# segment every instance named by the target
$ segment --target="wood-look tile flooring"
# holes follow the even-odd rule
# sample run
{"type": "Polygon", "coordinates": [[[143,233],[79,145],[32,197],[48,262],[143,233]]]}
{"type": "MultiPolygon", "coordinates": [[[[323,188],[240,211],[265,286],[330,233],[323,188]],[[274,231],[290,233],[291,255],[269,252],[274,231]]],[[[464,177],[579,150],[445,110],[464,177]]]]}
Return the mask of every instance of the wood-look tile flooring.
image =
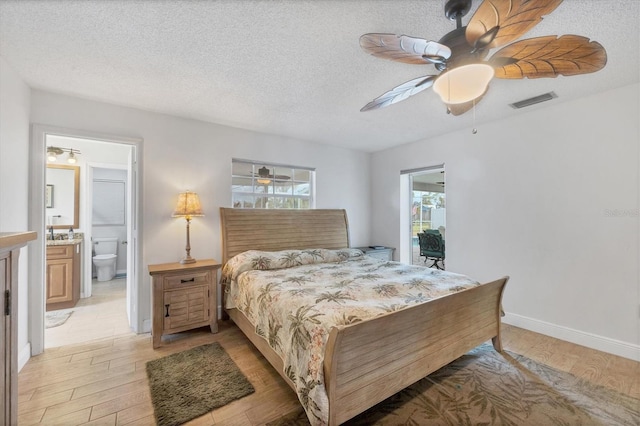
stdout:
{"type": "MultiPolygon", "coordinates": [[[[153,351],[150,334],[133,335],[105,338],[92,342],[48,349],[41,355],[31,358],[19,374],[18,425],[40,424],[53,425],[151,425],[155,424],[145,368],[147,361],[200,345],[216,341],[220,343],[255,387],[255,393],[217,409],[188,423],[192,425],[261,425],[295,409],[299,405],[294,393],[231,321],[220,321],[220,332],[214,335],[204,328],[165,337],[167,344],[153,351]]],[[[503,330],[504,349],[524,355],[540,362],[640,399],[640,363],[583,347],[506,325],[503,330]]]]}
{"type": "MultiPolygon", "coordinates": [[[[219,342],[255,387],[255,393],[217,409],[188,423],[192,425],[261,425],[293,410],[299,404],[294,393],[231,321],[220,321],[220,332],[214,335],[204,328],[164,337],[167,344],[153,351],[150,334],[116,336],[87,343],[46,349],[44,353],[30,359],[18,376],[18,424],[75,425],[151,425],[155,424],[145,369],[147,361],[211,342],[219,342]]],[[[529,357],[543,363],[640,399],[640,363],[572,344],[507,325],[503,332],[503,342],[506,349],[529,357]]]]}
{"type": "Polygon", "coordinates": [[[92,296],[88,298],[83,298],[72,308],[63,311],[74,311],[64,324],[56,327],[45,329],[45,348],[50,348],[85,342],[101,338],[117,336],[129,333],[133,334],[129,326],[126,311],[126,279],[122,278],[109,281],[98,282],[95,278],[92,283],[92,296]]]}

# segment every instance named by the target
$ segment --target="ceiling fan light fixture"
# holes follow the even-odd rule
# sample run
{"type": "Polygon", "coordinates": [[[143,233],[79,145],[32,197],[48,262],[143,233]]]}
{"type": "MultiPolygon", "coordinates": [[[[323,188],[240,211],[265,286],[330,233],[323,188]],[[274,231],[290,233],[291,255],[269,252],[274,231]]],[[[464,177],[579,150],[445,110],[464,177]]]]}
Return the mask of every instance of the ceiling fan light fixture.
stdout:
{"type": "Polygon", "coordinates": [[[473,63],[454,68],[444,73],[438,77],[433,85],[433,89],[440,97],[444,103],[451,104],[460,104],[472,101],[482,95],[486,90],[489,83],[494,76],[494,71],[493,67],[487,64],[479,63],[473,63]]]}
{"type": "Polygon", "coordinates": [[[263,166],[263,167],[258,170],[258,178],[256,181],[257,183],[265,185],[271,183],[271,179],[269,177],[270,173],[269,169],[263,166]]]}

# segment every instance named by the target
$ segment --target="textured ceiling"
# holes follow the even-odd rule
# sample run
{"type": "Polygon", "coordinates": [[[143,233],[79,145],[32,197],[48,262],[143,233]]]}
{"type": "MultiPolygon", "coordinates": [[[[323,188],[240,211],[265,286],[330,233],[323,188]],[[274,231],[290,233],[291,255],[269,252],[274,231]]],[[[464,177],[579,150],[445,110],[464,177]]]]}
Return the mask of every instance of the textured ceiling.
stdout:
{"type": "MultiPolygon", "coordinates": [[[[0,54],[31,87],[85,98],[268,133],[352,148],[370,152],[473,126],[473,113],[457,116],[446,115],[444,106],[430,89],[394,106],[364,113],[358,112],[363,105],[395,86],[418,76],[437,73],[432,65],[411,65],[382,60],[366,54],[359,48],[359,35],[370,32],[389,32],[437,40],[456,26],[443,15],[444,0],[416,0],[162,1],[12,1],[0,0],[0,54]]],[[[578,34],[600,42],[608,52],[608,63],[602,71],[587,75],[530,80],[494,80],[476,111],[477,128],[483,123],[640,81],[640,0],[566,0],[523,38],[547,35],[578,34]],[[507,104],[554,90],[559,98],[522,110],[513,110],[507,104]]],[[[475,0],[472,11],[462,20],[465,25],[480,2],[475,0]]]]}

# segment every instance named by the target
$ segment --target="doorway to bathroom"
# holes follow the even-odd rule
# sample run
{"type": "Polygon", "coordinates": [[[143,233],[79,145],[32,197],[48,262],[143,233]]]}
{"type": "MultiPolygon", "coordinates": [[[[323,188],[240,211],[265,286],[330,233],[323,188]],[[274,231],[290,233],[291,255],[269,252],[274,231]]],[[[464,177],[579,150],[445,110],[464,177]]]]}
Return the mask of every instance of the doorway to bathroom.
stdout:
{"type": "Polygon", "coordinates": [[[84,211],[84,248],[81,298],[73,308],[60,311],[48,312],[45,316],[45,348],[62,346],[107,337],[131,333],[127,311],[129,296],[127,281],[128,273],[128,235],[127,200],[129,147],[104,145],[97,147],[93,146],[84,148],[86,155],[82,204],[84,211]],[[94,162],[98,158],[106,158],[97,154],[96,149],[108,149],[111,163],[94,162]],[[60,315],[70,315],[65,322],[55,327],[51,327],[50,316],[56,318],[60,315]]]}
{"type": "MultiPolygon", "coordinates": [[[[74,230],[74,240],[82,241],[78,245],[80,267],[78,273],[79,299],[71,306],[60,309],[45,310],[42,349],[79,343],[101,338],[132,333],[137,330],[137,238],[137,145],[133,143],[123,143],[106,139],[87,138],[46,132],[44,139],[47,153],[53,146],[67,152],[74,152],[74,165],[79,171],[79,183],[76,198],[79,204],[77,225],[74,230]]],[[[49,261],[45,255],[44,264],[44,299],[48,299],[49,261]]],[[[67,229],[60,230],[54,229],[54,238],[69,238],[67,229]]],[[[51,210],[45,206],[45,219],[47,225],[59,219],[48,214],[51,210]]],[[[66,162],[66,156],[55,158],[56,162],[66,162]]],[[[45,184],[47,176],[48,166],[45,170],[45,184]]],[[[54,245],[61,242],[54,240],[54,245]]],[[[44,243],[49,248],[50,242],[44,243]]]]}

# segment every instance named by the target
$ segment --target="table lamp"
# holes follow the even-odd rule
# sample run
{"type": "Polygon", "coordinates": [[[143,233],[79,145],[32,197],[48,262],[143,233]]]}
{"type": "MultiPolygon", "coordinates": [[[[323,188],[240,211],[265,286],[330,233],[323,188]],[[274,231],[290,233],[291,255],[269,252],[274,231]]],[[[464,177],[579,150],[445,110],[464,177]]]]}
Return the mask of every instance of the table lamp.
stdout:
{"type": "Polygon", "coordinates": [[[175,210],[172,215],[172,217],[185,217],[187,223],[186,230],[186,257],[179,262],[182,264],[196,263],[196,260],[190,256],[190,221],[193,216],[204,216],[197,193],[186,191],[187,192],[180,193],[175,210]]]}

